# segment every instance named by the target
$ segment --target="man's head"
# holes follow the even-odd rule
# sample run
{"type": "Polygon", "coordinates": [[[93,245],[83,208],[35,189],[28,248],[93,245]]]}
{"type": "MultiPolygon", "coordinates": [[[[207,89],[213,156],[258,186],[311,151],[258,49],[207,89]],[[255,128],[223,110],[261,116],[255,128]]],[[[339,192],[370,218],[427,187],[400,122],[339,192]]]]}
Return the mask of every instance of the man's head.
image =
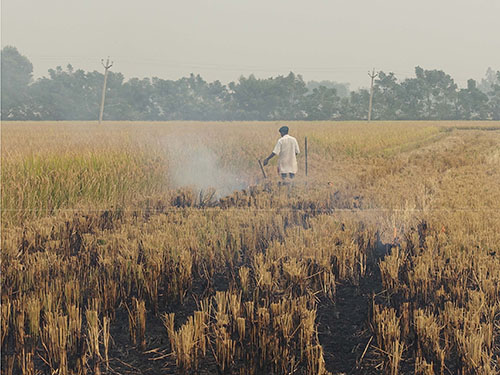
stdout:
{"type": "Polygon", "coordinates": [[[286,126],[282,126],[279,130],[279,132],[281,135],[282,136],[287,135],[289,131],[289,128],[286,126]]]}

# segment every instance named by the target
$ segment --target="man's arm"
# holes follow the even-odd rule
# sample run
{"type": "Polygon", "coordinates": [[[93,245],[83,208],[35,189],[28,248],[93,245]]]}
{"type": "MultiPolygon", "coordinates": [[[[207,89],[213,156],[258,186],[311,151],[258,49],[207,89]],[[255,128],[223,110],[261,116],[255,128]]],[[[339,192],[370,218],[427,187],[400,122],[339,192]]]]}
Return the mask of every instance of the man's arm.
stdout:
{"type": "Polygon", "coordinates": [[[268,157],[263,160],[263,165],[266,166],[268,164],[269,160],[273,158],[276,155],[273,151],[268,157]]]}
{"type": "Polygon", "coordinates": [[[271,154],[265,159],[264,158],[263,165],[265,166],[267,165],[270,159],[279,154],[280,154],[281,148],[281,138],[276,144],[271,154]]]}

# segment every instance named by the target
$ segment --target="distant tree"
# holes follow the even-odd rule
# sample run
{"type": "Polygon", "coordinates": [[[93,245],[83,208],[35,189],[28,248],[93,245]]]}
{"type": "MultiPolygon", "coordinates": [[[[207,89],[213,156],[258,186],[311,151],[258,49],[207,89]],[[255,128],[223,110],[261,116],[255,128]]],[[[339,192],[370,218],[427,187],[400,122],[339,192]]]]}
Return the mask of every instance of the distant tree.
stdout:
{"type": "Polygon", "coordinates": [[[292,71],[286,76],[279,76],[271,80],[272,83],[271,88],[271,94],[275,96],[277,105],[272,114],[272,119],[276,120],[280,119],[287,120],[299,120],[303,118],[303,114],[301,110],[301,106],[304,99],[304,95],[307,93],[307,89],[301,75],[295,75],[292,71]]]}
{"type": "Polygon", "coordinates": [[[411,88],[407,91],[404,105],[405,109],[411,110],[402,112],[415,117],[410,119],[435,120],[445,120],[454,119],[456,115],[455,107],[457,98],[457,86],[452,78],[447,74],[439,70],[425,70],[418,66],[415,68],[416,78],[407,80],[402,84],[403,88],[411,88]]]}
{"type": "Polygon", "coordinates": [[[253,74],[246,78],[242,76],[237,83],[232,82],[228,85],[231,96],[230,108],[237,119],[246,120],[289,120],[300,119],[304,116],[301,110],[301,104],[303,97],[307,91],[305,84],[301,76],[290,73],[287,77],[279,76],[274,78],[262,79],[257,79],[253,74]]]}
{"type": "Polygon", "coordinates": [[[479,90],[486,94],[488,94],[492,89],[494,84],[496,84],[497,80],[497,75],[495,71],[490,67],[488,67],[484,78],[482,78],[480,82],[477,86],[479,90]]]}
{"type": "Polygon", "coordinates": [[[218,81],[210,83],[206,82],[200,75],[196,75],[191,74],[189,78],[184,78],[180,80],[187,86],[189,108],[185,109],[183,116],[195,120],[222,120],[226,119],[226,105],[228,98],[227,88],[218,81]]]}
{"type": "Polygon", "coordinates": [[[398,83],[394,73],[387,74],[381,71],[380,71],[374,85],[373,111],[372,118],[376,120],[396,120],[402,118],[401,101],[401,87],[398,83]]]}
{"type": "Polygon", "coordinates": [[[312,92],[303,98],[303,108],[306,120],[334,120],[340,118],[341,114],[340,113],[341,98],[338,97],[335,88],[327,88],[324,86],[319,86],[318,88],[314,88],[312,92]]]}
{"type": "Polygon", "coordinates": [[[488,94],[489,100],[490,119],[495,120],[500,120],[500,71],[497,71],[496,74],[497,78],[496,82],[492,84],[491,89],[488,94]]]}
{"type": "MultiPolygon", "coordinates": [[[[30,88],[32,94],[34,106],[33,111],[33,117],[42,120],[95,120],[98,118],[100,98],[104,76],[98,72],[86,72],[80,69],[75,71],[71,65],[68,65],[64,71],[60,65],[54,69],[48,69],[49,76],[37,80],[30,88]]],[[[124,76],[120,73],[108,72],[107,95],[104,118],[110,119],[109,111],[113,105],[113,98],[117,96],[115,92],[119,90],[122,84],[124,76]]]]}
{"type": "Polygon", "coordinates": [[[361,89],[357,91],[352,91],[349,98],[343,98],[341,102],[340,115],[340,119],[345,120],[366,120],[368,116],[368,110],[369,98],[370,94],[368,90],[364,89],[361,89]]]}
{"type": "Polygon", "coordinates": [[[227,87],[217,80],[213,82],[207,84],[206,88],[204,91],[204,96],[205,100],[209,103],[209,110],[206,111],[206,119],[222,120],[226,120],[231,119],[227,109],[230,98],[229,92],[227,87]]]}
{"type": "Polygon", "coordinates": [[[173,120],[181,118],[184,111],[184,107],[186,103],[187,93],[188,89],[186,85],[178,81],[160,79],[155,76],[152,80],[152,99],[155,106],[157,106],[159,115],[162,120],[173,120]]]}
{"type": "Polygon", "coordinates": [[[15,47],[7,46],[1,50],[1,118],[5,120],[24,120],[29,119],[31,112],[30,108],[31,102],[29,94],[29,86],[32,81],[33,66],[29,59],[19,53],[15,47]]]}
{"type": "Polygon", "coordinates": [[[205,98],[207,83],[199,74],[195,75],[191,73],[189,77],[184,77],[176,82],[181,86],[183,95],[183,102],[180,108],[180,117],[187,120],[203,120],[207,119],[207,111],[210,107],[205,98]]]}
{"type": "Polygon", "coordinates": [[[236,119],[243,120],[268,120],[270,110],[274,105],[272,98],[268,98],[266,93],[267,81],[257,79],[252,73],[248,78],[241,76],[237,82],[231,82],[228,86],[230,90],[232,100],[231,101],[230,107],[236,119]]]}
{"type": "MultiPolygon", "coordinates": [[[[291,72],[287,75],[260,79],[252,75],[224,85],[218,81],[207,82],[199,75],[192,74],[174,81],[157,78],[132,78],[126,81],[121,73],[109,72],[104,115],[104,120],[142,120],[146,121],[177,120],[367,120],[369,92],[364,89],[353,91],[346,96],[348,85],[329,81],[311,81],[306,84],[301,76],[291,72]]],[[[459,90],[453,79],[442,70],[426,70],[416,66],[415,77],[399,81],[393,73],[379,72],[374,88],[373,118],[379,120],[442,120],[459,119],[470,120],[491,119],[500,120],[500,73],[489,68],[485,77],[479,85],[472,79],[468,81],[467,88],[459,90]]],[[[96,71],[87,72],[69,65],[64,69],[59,66],[48,71],[48,75],[33,82],[31,62],[13,47],[2,48],[2,65],[1,118],[7,120],[97,120],[104,74],[96,71]]]]}
{"type": "Polygon", "coordinates": [[[477,88],[476,81],[470,78],[467,83],[467,89],[463,89],[458,92],[457,113],[457,119],[472,120],[488,119],[488,96],[477,88]]]}
{"type": "Polygon", "coordinates": [[[350,85],[347,83],[340,83],[333,81],[326,80],[318,81],[310,80],[312,81],[308,81],[306,86],[309,92],[311,92],[316,88],[320,88],[318,87],[323,86],[330,89],[334,89],[336,90],[336,94],[341,98],[345,98],[349,97],[350,90],[349,87],[350,85]]]}
{"type": "Polygon", "coordinates": [[[217,81],[210,83],[207,82],[199,75],[192,74],[188,77],[184,77],[176,81],[159,79],[155,77],[152,81],[152,102],[157,109],[159,118],[166,120],[184,119],[187,120],[224,120],[228,119],[227,110],[229,98],[228,88],[217,81]]]}
{"type": "Polygon", "coordinates": [[[113,87],[111,84],[109,99],[106,104],[105,109],[105,115],[107,112],[107,119],[113,120],[148,121],[158,120],[158,110],[152,100],[153,87],[149,78],[133,78],[117,87],[113,94],[113,87]]]}
{"type": "Polygon", "coordinates": [[[401,83],[400,98],[399,98],[401,105],[401,115],[400,119],[405,120],[414,120],[423,119],[427,114],[425,110],[426,104],[425,99],[427,94],[423,88],[423,84],[421,80],[414,78],[410,78],[405,80],[401,83]]]}

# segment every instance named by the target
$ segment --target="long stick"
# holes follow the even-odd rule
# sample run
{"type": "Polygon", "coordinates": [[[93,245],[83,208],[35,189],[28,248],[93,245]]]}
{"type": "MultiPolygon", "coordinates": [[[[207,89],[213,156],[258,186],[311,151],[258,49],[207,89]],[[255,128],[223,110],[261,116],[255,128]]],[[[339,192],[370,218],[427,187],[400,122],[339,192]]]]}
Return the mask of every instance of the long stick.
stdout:
{"type": "Polygon", "coordinates": [[[267,178],[267,177],[262,164],[260,159],[258,159],[258,162],[263,175],[266,180],[267,178]]]}
{"type": "Polygon", "coordinates": [[[305,137],[305,172],[306,178],[308,175],[308,146],[307,137],[305,137]]]}

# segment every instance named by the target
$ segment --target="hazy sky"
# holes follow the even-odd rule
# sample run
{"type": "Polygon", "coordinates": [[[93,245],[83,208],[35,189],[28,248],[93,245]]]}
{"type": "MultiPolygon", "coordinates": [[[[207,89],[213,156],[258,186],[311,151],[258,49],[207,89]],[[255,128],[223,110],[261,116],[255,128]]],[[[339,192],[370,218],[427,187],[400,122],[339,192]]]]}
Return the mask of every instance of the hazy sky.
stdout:
{"type": "Polygon", "coordinates": [[[500,0],[286,0],[187,0],[181,1],[155,0],[1,0],[1,16],[2,46],[13,45],[33,62],[36,77],[46,75],[49,68],[70,63],[76,68],[101,71],[100,59],[109,55],[115,63],[112,70],[122,72],[127,78],[156,76],[168,79],[177,79],[192,72],[201,74],[208,81],[218,79],[225,83],[252,72],[260,78],[293,72],[302,74],[305,80],[332,80],[351,83],[352,89],[370,84],[367,71],[372,68],[395,73],[400,78],[413,76],[417,64],[426,69],[441,69],[452,75],[461,87],[468,78],[482,79],[488,66],[500,71],[500,0]]]}

